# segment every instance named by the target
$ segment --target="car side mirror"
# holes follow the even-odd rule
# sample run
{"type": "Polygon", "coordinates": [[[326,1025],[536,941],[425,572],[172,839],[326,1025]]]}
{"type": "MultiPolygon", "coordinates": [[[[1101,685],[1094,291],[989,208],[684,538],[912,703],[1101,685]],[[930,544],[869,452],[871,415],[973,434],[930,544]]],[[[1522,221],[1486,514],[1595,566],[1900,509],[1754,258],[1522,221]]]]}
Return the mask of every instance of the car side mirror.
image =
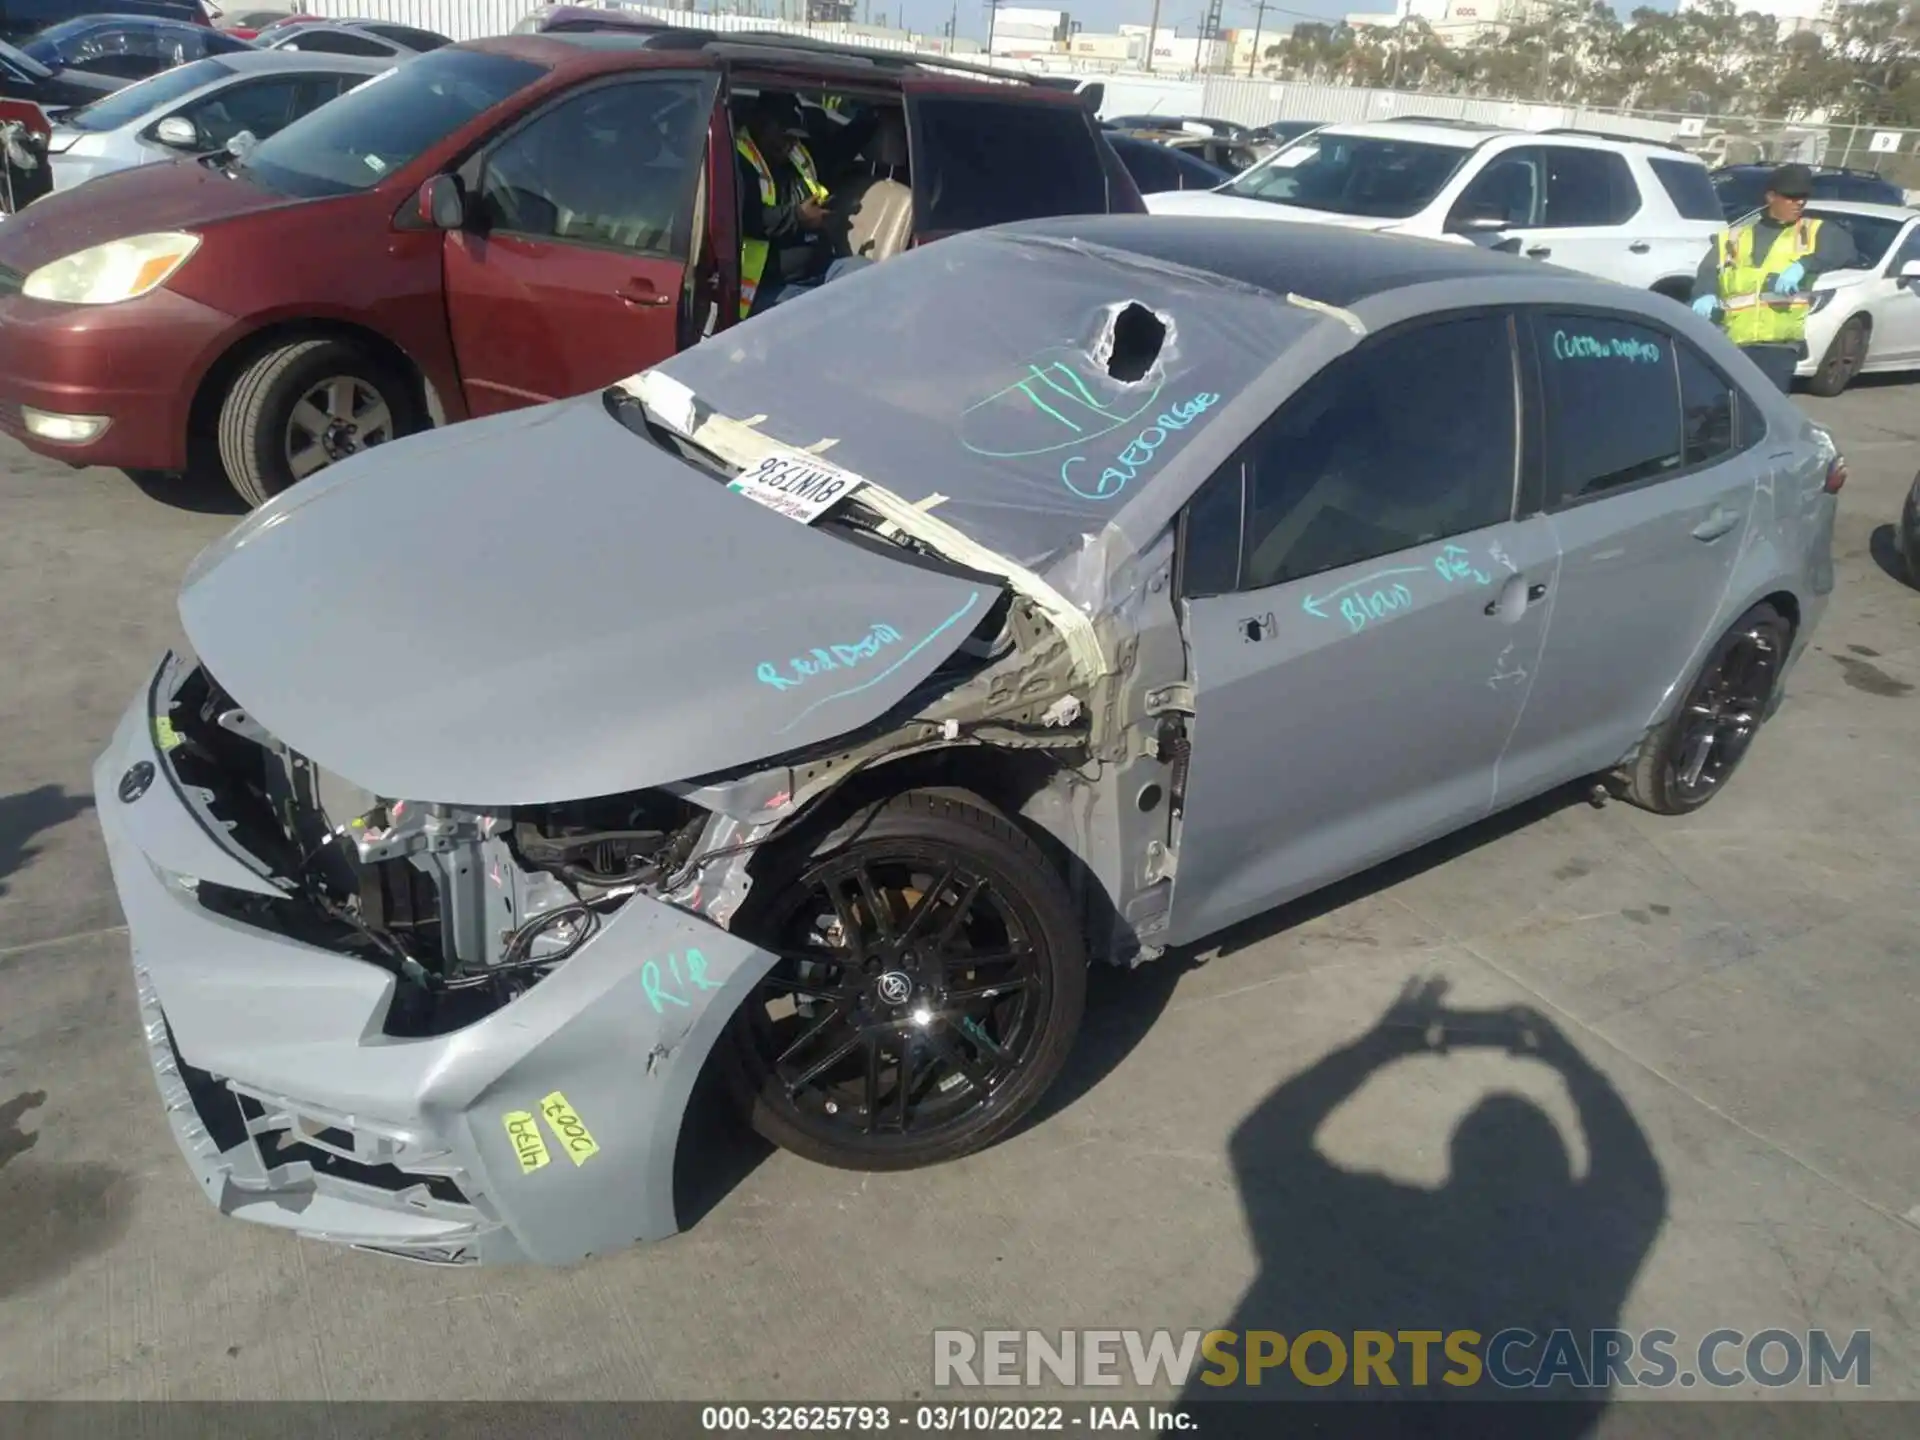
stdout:
{"type": "Polygon", "coordinates": [[[466,199],[459,180],[454,175],[443,174],[430,177],[421,187],[417,196],[417,212],[420,220],[431,227],[446,231],[462,230],[467,220],[466,199]]]}
{"type": "Polygon", "coordinates": [[[1900,279],[1920,279],[1920,259],[1906,261],[1900,271],[1900,279]]]}
{"type": "Polygon", "coordinates": [[[182,116],[170,116],[160,121],[155,130],[155,138],[161,143],[171,148],[192,150],[201,147],[201,137],[197,125],[191,120],[182,116]]]}

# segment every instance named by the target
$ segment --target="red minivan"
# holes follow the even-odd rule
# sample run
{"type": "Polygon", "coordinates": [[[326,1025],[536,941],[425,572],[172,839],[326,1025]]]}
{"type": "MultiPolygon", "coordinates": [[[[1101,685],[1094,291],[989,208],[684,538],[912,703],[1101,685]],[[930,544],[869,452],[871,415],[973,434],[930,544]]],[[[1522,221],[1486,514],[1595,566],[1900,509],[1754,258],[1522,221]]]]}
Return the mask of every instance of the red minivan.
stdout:
{"type": "Polygon", "coordinates": [[[790,93],[823,131],[856,110],[878,121],[851,174],[836,187],[848,219],[838,244],[873,260],[958,230],[1033,217],[1145,209],[1080,96],[909,55],[837,49],[779,35],[515,35],[443,48],[375,77],[238,156],[132,168],[44,198],[0,225],[0,427],[42,455],[154,472],[217,467],[254,505],[340,457],[424,427],[590,391],[632,374],[734,322],[740,286],[733,110],[758,92],[790,93]]]}

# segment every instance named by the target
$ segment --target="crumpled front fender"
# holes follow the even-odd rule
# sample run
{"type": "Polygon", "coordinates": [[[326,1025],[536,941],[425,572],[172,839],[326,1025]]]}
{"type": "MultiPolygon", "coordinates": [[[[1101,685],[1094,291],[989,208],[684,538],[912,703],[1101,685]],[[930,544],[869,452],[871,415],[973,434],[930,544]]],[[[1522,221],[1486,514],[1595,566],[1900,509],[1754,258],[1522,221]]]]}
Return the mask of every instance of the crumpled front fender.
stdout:
{"type": "Polygon", "coordinates": [[[560,1263],[676,1232],[672,1165],[693,1083],[729,1017],[771,968],[775,957],[700,918],[640,894],[631,897],[576,954],[519,998],[454,1033],[417,1040],[383,1033],[397,980],[384,968],[215,913],[198,897],[199,880],[242,881],[230,851],[216,844],[174,788],[142,697],[94,768],[97,807],[132,945],[148,1050],[176,1138],[206,1193],[225,1212],[328,1239],[439,1261],[515,1260],[560,1263]],[[120,799],[121,778],[142,762],[156,766],[156,779],[131,800],[120,799]]]}

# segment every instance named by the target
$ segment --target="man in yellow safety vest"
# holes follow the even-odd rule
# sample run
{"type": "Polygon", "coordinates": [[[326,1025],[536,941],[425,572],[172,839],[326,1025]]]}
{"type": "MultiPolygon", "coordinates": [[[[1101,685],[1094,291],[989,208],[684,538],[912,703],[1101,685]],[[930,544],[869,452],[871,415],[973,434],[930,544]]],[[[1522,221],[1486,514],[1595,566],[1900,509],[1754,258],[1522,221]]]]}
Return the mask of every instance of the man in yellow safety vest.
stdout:
{"type": "MultiPolygon", "coordinates": [[[[804,137],[807,133],[798,104],[791,95],[764,92],[755,98],[736,131],[737,175],[742,194],[742,237],[740,263],[740,318],[814,288],[847,269],[870,263],[853,257],[833,258],[827,233],[834,224],[829,191],[804,137]]],[[[847,124],[833,146],[851,152],[863,142],[873,123],[847,124]]]]}
{"type": "Polygon", "coordinates": [[[1851,265],[1858,258],[1850,235],[1843,226],[1803,215],[1812,190],[1812,172],[1803,164],[1779,166],[1768,179],[1764,209],[1752,221],[1718,233],[1698,270],[1692,292],[1692,308],[1707,319],[1717,316],[1729,339],[1740,345],[1783,392],[1789,389],[1794,371],[1806,354],[1806,319],[1812,308],[1811,281],[1819,275],[1851,265]]]}

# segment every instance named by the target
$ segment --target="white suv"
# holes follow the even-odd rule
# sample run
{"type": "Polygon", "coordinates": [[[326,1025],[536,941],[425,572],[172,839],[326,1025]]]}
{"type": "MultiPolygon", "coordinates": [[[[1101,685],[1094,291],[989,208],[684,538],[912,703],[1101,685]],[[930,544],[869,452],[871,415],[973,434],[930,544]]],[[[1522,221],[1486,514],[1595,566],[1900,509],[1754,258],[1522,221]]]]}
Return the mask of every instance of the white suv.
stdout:
{"type": "Polygon", "coordinates": [[[1151,194],[1145,197],[1150,213],[1236,216],[1330,224],[1466,242],[1526,255],[1565,268],[1686,299],[1697,268],[1724,220],[1705,165],[1693,155],[1658,144],[1567,130],[1527,132],[1447,120],[1410,120],[1324,127],[1288,145],[1216,190],[1151,194]]]}

